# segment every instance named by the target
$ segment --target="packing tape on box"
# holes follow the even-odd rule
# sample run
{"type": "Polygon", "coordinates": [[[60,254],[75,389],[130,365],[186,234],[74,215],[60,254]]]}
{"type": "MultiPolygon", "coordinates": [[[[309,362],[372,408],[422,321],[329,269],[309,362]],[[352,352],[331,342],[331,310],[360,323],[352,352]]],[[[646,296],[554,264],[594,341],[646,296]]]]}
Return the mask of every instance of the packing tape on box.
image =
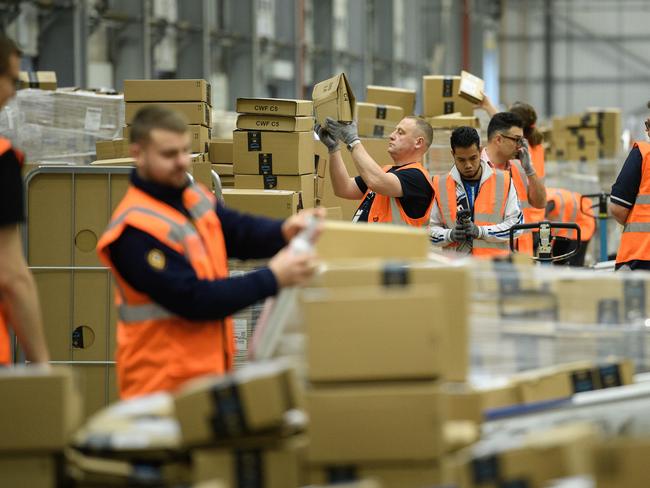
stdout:
{"type": "Polygon", "coordinates": [[[386,113],[387,111],[386,106],[382,105],[378,105],[376,109],[376,117],[374,118],[381,119],[386,119],[386,113]]]}
{"type": "MultiPolygon", "coordinates": [[[[451,97],[454,95],[453,92],[453,78],[445,78],[443,79],[442,88],[442,97],[445,98],[451,97]]],[[[449,112],[444,112],[447,113],[451,113],[449,112]]]]}
{"type": "Polygon", "coordinates": [[[219,385],[211,391],[216,408],[216,411],[210,421],[214,433],[219,437],[229,437],[240,436],[249,432],[237,385],[231,380],[227,380],[227,383],[219,385]]]}
{"type": "Polygon", "coordinates": [[[385,265],[382,271],[382,283],[384,287],[405,286],[410,283],[410,271],[408,266],[400,263],[390,263],[385,265]]]}
{"type": "Polygon", "coordinates": [[[444,104],[444,113],[447,114],[453,113],[455,112],[454,107],[454,102],[452,101],[445,101],[444,104]]]}
{"type": "Polygon", "coordinates": [[[259,449],[236,449],[234,452],[234,458],[236,478],[236,487],[241,488],[263,488],[264,484],[262,451],[259,449]]]}

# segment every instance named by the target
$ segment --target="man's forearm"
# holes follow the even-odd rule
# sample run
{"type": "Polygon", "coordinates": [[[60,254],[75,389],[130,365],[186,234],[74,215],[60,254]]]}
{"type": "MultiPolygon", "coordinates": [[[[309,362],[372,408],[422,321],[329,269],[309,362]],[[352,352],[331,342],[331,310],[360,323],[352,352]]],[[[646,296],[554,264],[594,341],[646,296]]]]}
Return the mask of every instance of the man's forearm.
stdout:
{"type": "Polygon", "coordinates": [[[357,144],[352,151],[352,158],[359,173],[370,189],[382,194],[380,190],[382,185],[382,181],[386,178],[386,174],[376,162],[368,153],[363,145],[364,144],[357,144]]]}
{"type": "Polygon", "coordinates": [[[531,206],[535,208],[541,209],[545,208],[546,204],[546,190],[544,185],[541,179],[537,175],[527,176],[528,180],[528,199],[531,206]]]}

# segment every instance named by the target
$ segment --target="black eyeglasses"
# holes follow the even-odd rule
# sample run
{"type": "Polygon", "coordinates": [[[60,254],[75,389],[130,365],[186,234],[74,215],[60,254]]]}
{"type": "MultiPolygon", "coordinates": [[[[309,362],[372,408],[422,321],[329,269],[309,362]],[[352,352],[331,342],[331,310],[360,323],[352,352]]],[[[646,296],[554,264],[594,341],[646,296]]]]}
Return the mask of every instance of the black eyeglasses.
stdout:
{"type": "Polygon", "coordinates": [[[523,139],[524,138],[520,136],[516,137],[512,136],[502,133],[500,133],[500,135],[506,138],[514,141],[518,145],[522,143],[523,139]]]}

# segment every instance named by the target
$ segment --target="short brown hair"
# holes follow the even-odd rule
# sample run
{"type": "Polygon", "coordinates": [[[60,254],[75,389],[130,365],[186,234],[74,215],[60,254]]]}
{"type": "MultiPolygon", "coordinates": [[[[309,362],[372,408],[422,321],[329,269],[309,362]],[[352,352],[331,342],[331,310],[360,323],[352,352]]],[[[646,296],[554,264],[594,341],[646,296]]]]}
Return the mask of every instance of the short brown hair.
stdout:
{"type": "Polygon", "coordinates": [[[523,102],[516,102],[511,106],[509,111],[518,115],[522,119],[524,136],[532,146],[539,145],[543,140],[543,136],[539,130],[535,126],[537,119],[537,115],[535,109],[530,104],[523,102]]]}
{"type": "Polygon", "coordinates": [[[425,138],[426,146],[427,150],[431,144],[433,140],[433,130],[431,126],[424,118],[415,115],[405,116],[406,119],[410,119],[415,121],[417,129],[421,131],[425,138]]]}
{"type": "Polygon", "coordinates": [[[1,33],[0,34],[0,75],[6,75],[9,69],[9,60],[12,55],[18,56],[18,57],[22,56],[22,52],[17,45],[12,39],[1,33]]]}
{"type": "Polygon", "coordinates": [[[186,133],[188,129],[186,118],[181,114],[156,104],[140,109],[136,114],[131,124],[130,139],[130,143],[145,143],[149,141],[151,131],[155,129],[161,129],[181,134],[186,133]]]}

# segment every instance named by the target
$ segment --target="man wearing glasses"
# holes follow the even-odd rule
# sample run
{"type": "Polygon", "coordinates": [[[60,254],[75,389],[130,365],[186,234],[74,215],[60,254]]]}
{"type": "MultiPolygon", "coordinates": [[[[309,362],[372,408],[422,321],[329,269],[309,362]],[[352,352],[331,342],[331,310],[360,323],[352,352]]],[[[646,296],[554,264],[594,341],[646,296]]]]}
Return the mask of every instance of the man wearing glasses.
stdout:
{"type": "Polygon", "coordinates": [[[510,112],[501,112],[494,115],[490,121],[487,131],[488,142],[482,153],[481,158],[495,168],[502,170],[509,171],[515,185],[521,208],[524,213],[524,220],[528,222],[527,210],[532,208],[544,209],[546,205],[546,190],[543,182],[537,175],[531,160],[527,142],[523,133],[523,120],[517,115],[510,112]]]}

